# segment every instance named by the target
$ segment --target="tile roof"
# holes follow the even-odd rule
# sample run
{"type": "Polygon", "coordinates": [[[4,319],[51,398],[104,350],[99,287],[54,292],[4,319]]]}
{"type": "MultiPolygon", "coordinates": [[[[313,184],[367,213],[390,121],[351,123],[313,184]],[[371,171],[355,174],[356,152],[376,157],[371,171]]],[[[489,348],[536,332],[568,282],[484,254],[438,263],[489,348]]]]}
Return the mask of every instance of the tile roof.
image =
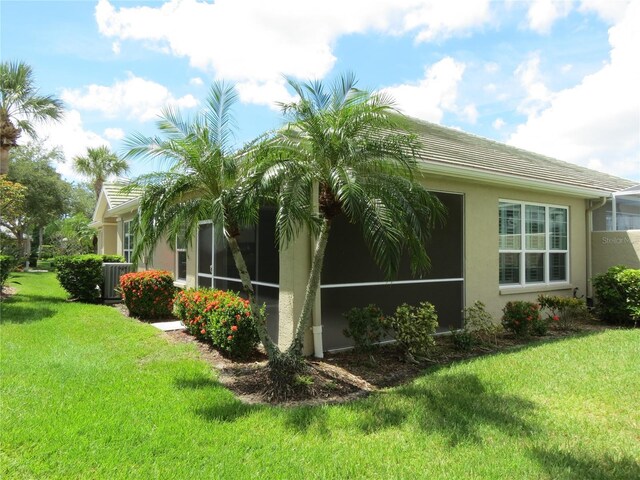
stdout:
{"type": "Polygon", "coordinates": [[[610,193],[633,187],[637,182],[617,177],[494,141],[454,129],[415,119],[409,118],[406,127],[418,135],[422,143],[417,155],[425,164],[427,172],[430,166],[449,166],[454,169],[464,167],[492,175],[513,177],[513,178],[602,191],[610,193]]]}
{"type": "Polygon", "coordinates": [[[111,209],[138,198],[141,196],[143,190],[137,189],[129,193],[124,193],[120,190],[127,185],[128,181],[129,180],[123,179],[116,180],[118,181],[103,184],[103,191],[106,197],[108,203],[109,209],[111,209]]]}

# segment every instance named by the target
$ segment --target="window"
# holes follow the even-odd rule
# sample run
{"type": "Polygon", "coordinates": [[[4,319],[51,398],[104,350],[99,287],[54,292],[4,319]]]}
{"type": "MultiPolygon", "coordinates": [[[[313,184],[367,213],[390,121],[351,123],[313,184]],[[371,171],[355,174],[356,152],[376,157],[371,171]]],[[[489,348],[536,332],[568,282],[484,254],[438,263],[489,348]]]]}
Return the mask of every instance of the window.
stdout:
{"type": "Polygon", "coordinates": [[[187,241],[184,232],[183,232],[176,237],[176,281],[186,281],[187,263],[187,241]]]}
{"type": "Polygon", "coordinates": [[[131,228],[131,221],[123,221],[123,255],[125,259],[125,262],[130,263],[132,259],[133,247],[133,234],[131,228]]]}
{"type": "Polygon", "coordinates": [[[523,286],[529,284],[545,284],[568,281],[568,208],[555,206],[506,201],[501,201],[499,205],[499,284],[505,286],[523,286]]]}

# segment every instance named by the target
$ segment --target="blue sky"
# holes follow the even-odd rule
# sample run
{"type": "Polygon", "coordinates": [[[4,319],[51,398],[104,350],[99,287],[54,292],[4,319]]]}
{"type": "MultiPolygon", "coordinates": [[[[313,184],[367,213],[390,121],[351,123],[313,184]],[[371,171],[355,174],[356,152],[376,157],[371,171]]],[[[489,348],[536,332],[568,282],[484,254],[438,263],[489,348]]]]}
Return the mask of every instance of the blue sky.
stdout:
{"type": "MultiPolygon", "coordinates": [[[[303,79],[315,78],[330,79],[345,71],[354,71],[362,88],[388,90],[404,113],[626,178],[640,179],[640,0],[519,1],[459,0],[327,0],[315,2],[296,0],[140,1],[0,1],[2,60],[22,60],[33,66],[40,91],[63,98],[68,111],[62,124],[40,126],[39,133],[52,145],[60,145],[69,161],[57,167],[67,178],[75,179],[70,159],[90,147],[108,143],[116,152],[123,152],[122,138],[133,132],[154,133],[156,117],[163,105],[174,104],[190,115],[199,111],[212,81],[220,78],[236,83],[241,100],[236,111],[238,145],[283,122],[274,102],[294,99],[281,78],[283,74],[303,79]]],[[[158,165],[133,163],[131,176],[147,171],[158,165]]]]}

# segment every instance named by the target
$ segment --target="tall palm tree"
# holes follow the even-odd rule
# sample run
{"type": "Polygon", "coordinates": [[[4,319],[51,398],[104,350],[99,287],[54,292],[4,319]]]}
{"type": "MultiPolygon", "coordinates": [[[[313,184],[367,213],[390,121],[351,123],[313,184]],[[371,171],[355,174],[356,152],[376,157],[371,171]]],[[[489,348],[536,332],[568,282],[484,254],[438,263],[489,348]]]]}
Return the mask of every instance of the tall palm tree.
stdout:
{"type": "Polygon", "coordinates": [[[28,133],[32,138],[36,138],[34,123],[50,120],[56,121],[62,119],[63,105],[60,100],[50,95],[46,96],[38,95],[31,67],[23,62],[1,62],[0,68],[0,174],[7,174],[9,166],[9,153],[10,149],[17,146],[17,140],[23,131],[28,133]]]}
{"type": "Polygon", "coordinates": [[[247,158],[246,151],[233,149],[235,123],[231,108],[238,101],[234,86],[215,82],[210,90],[204,111],[194,119],[184,119],[177,109],[165,108],[157,125],[161,136],[150,137],[135,133],[124,142],[129,149],[125,158],[159,159],[168,163],[168,170],[139,176],[123,189],[125,191],[142,190],[137,219],[132,224],[135,241],[133,255],[134,262],[150,255],[162,238],[175,238],[181,234],[193,239],[200,221],[211,220],[214,225],[221,226],[240,276],[244,293],[248,297],[258,332],[267,352],[272,356],[277,348],[267,333],[265,320],[257,304],[248,269],[237,240],[241,227],[257,224],[259,200],[254,192],[242,189],[242,162],[247,158]]]}
{"type": "Polygon", "coordinates": [[[127,172],[129,168],[127,161],[120,158],[106,146],[101,146],[96,148],[88,148],[86,155],[82,156],[79,155],[73,158],[73,167],[76,172],[86,176],[90,179],[97,200],[105,180],[112,175],[118,176],[127,172]]]}
{"type": "Polygon", "coordinates": [[[357,89],[355,77],[347,73],[329,87],[319,81],[301,83],[290,78],[288,82],[300,98],[296,102],[280,105],[290,123],[261,145],[252,177],[257,186],[277,195],[276,229],[281,246],[287,243],[298,234],[303,226],[309,227],[317,239],[303,305],[292,344],[272,364],[272,380],[284,388],[301,364],[304,332],[309,327],[312,308],[319,285],[325,251],[334,217],[344,214],[350,222],[357,224],[374,260],[390,279],[398,272],[404,252],[409,252],[414,273],[424,271],[430,264],[425,248],[425,242],[436,221],[443,219],[444,206],[417,181],[418,172],[414,152],[417,145],[416,138],[401,127],[401,115],[394,109],[392,99],[383,93],[371,93],[357,89]],[[317,202],[317,212],[311,207],[317,202]]]}

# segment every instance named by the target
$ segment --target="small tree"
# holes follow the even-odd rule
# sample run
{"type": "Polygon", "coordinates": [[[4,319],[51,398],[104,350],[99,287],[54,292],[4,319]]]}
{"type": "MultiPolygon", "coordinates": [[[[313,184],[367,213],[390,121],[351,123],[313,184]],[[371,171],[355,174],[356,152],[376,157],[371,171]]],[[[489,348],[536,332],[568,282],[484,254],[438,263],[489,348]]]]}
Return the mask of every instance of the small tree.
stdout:
{"type": "Polygon", "coordinates": [[[96,200],[98,199],[100,192],[105,181],[108,177],[113,175],[117,176],[128,172],[128,164],[126,160],[121,159],[106,146],[101,146],[96,148],[88,148],[86,155],[73,157],[73,166],[75,171],[89,178],[94,191],[96,200]]]}
{"type": "Polygon", "coordinates": [[[63,105],[60,100],[50,95],[46,96],[38,95],[32,70],[30,66],[23,62],[1,62],[0,67],[0,174],[6,174],[9,170],[9,151],[17,146],[17,141],[23,131],[28,133],[32,138],[36,138],[35,123],[45,121],[57,121],[62,118],[63,110],[63,105]]]}

